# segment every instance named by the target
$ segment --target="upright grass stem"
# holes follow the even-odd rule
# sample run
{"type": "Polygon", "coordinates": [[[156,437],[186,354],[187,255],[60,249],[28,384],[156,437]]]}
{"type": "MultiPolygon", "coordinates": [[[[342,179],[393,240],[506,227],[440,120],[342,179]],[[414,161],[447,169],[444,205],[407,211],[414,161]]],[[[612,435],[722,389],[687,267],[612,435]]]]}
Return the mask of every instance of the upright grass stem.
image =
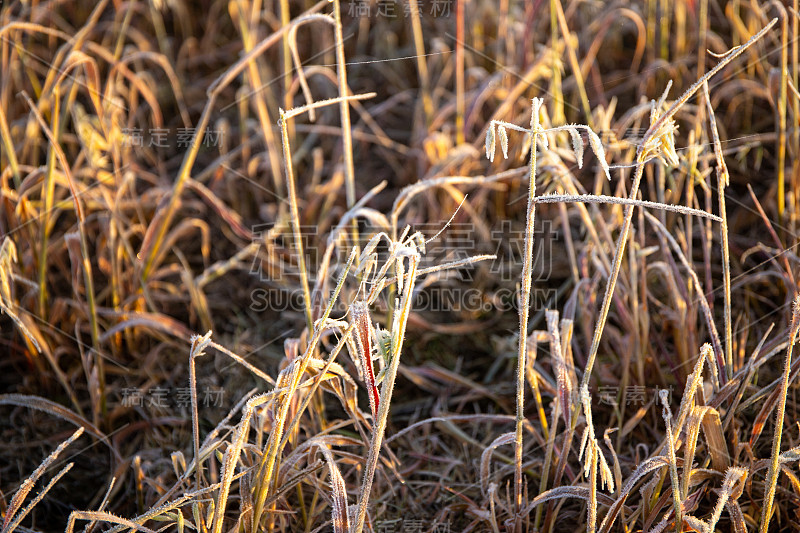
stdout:
{"type": "Polygon", "coordinates": [[[529,178],[529,192],[527,209],[521,292],[519,299],[519,334],[518,347],[516,407],[515,450],[515,505],[517,529],[521,526],[521,516],[523,491],[522,468],[524,409],[524,394],[529,312],[532,277],[535,214],[535,180],[537,160],[537,153],[536,146],[540,128],[539,121],[539,113],[543,100],[535,97],[532,102],[529,178]]]}
{"type": "Polygon", "coordinates": [[[764,501],[759,529],[760,533],[767,533],[769,522],[771,518],[779,470],[779,459],[789,381],[791,366],[793,347],[800,329],[800,293],[794,298],[793,313],[789,334],[789,341],[784,360],[783,371],[780,387],[780,397],[777,407],[777,412],[772,447],[772,451],[765,489],[764,501]]]}
{"type": "Polygon", "coordinates": [[[786,130],[788,67],[788,14],[783,4],[775,0],[769,3],[779,11],[781,20],[780,75],[780,80],[777,111],[778,115],[777,127],[778,131],[777,150],[778,159],[777,164],[777,205],[779,222],[783,223],[785,207],[785,170],[786,148],[786,130]]]}
{"type": "MultiPolygon", "coordinates": [[[[42,319],[47,320],[47,309],[48,291],[46,282],[47,276],[49,238],[51,227],[51,214],[53,210],[55,190],[55,177],[56,153],[55,146],[50,146],[48,153],[46,171],[43,184],[42,195],[43,204],[41,237],[39,255],[38,283],[39,289],[38,293],[39,315],[42,319]]],[[[56,92],[53,96],[53,111],[51,117],[51,129],[54,133],[55,140],[57,141],[60,133],[60,99],[56,92]]]]}
{"type": "Polygon", "coordinates": [[[339,88],[342,137],[345,166],[346,199],[348,208],[352,207],[356,201],[352,136],[349,103],[347,99],[349,92],[347,80],[346,67],[342,29],[341,11],[340,0],[333,0],[334,25],[338,84],[339,88]]]}
{"type": "MultiPolygon", "coordinates": [[[[275,149],[275,137],[272,127],[273,121],[269,114],[269,110],[265,96],[261,90],[263,86],[261,72],[255,59],[247,64],[247,75],[251,88],[250,96],[254,99],[257,114],[266,146],[270,167],[273,177],[273,182],[276,188],[276,192],[279,196],[284,193],[280,177],[280,161],[275,149]]],[[[257,21],[261,10],[257,10],[249,15],[245,12],[245,6],[233,1],[231,5],[239,15],[237,20],[241,34],[245,54],[249,53],[257,46],[256,35],[254,31],[258,24],[251,21],[257,21]]]]}
{"type": "Polygon", "coordinates": [[[427,63],[425,55],[425,48],[420,15],[420,7],[419,3],[413,1],[408,4],[410,12],[415,51],[417,55],[417,69],[420,80],[424,120],[426,129],[430,124],[433,114],[433,102],[430,90],[430,80],[427,63]]]}
{"type": "Polygon", "coordinates": [[[732,331],[731,300],[730,255],[728,236],[727,212],[725,200],[725,188],[729,182],[729,173],[725,162],[717,127],[715,115],[711,102],[707,82],[702,85],[706,102],[715,155],[717,163],[717,186],[720,221],[720,236],[722,256],[724,308],[724,337],[726,370],[729,376],[733,374],[732,331]]]}
{"type": "Polygon", "coordinates": [[[298,260],[298,265],[303,293],[305,314],[308,331],[313,331],[312,303],[304,252],[299,216],[299,212],[290,147],[286,113],[281,109],[279,123],[283,149],[285,175],[290,207],[291,223],[295,248],[298,260]]]}
{"type": "Polygon", "coordinates": [[[456,41],[455,45],[456,67],[456,144],[463,144],[465,139],[464,128],[465,101],[464,62],[465,13],[464,15],[466,0],[456,0],[456,41]]]}
{"type": "Polygon", "coordinates": [[[560,0],[556,0],[552,3],[555,7],[559,25],[568,54],[569,61],[573,72],[581,101],[587,124],[593,128],[592,114],[581,69],[577,58],[577,54],[571,40],[571,34],[569,30],[563,8],[560,0]]]}

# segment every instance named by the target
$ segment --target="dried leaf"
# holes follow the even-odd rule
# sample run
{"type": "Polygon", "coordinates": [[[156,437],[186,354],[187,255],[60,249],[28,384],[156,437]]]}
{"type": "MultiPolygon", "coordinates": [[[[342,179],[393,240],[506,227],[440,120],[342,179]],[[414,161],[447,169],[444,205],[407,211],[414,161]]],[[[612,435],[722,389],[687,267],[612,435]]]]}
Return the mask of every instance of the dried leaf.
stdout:
{"type": "Polygon", "coordinates": [[[683,516],[684,523],[688,525],[695,531],[702,532],[707,532],[708,526],[704,521],[689,515],[683,516]]]}
{"type": "Polygon", "coordinates": [[[737,495],[734,490],[738,483],[740,488],[743,486],[743,482],[747,476],[747,470],[740,467],[732,467],[727,470],[719,498],[711,517],[707,530],[713,532],[722,512],[723,508],[731,498],[735,501],[741,493],[740,489],[737,495]]]}
{"type": "Polygon", "coordinates": [[[704,409],[705,413],[702,419],[702,427],[708,446],[712,461],[713,468],[721,472],[726,471],[731,465],[726,441],[722,427],[719,412],[715,409],[709,407],[704,409]]]}
{"type": "Polygon", "coordinates": [[[558,312],[554,310],[547,310],[546,315],[547,325],[551,343],[551,352],[553,357],[556,374],[559,399],[562,407],[561,411],[566,423],[569,424],[570,420],[572,389],[572,384],[569,378],[561,347],[558,312]]]}
{"type": "Polygon", "coordinates": [[[325,447],[321,447],[320,449],[328,464],[331,480],[332,520],[334,533],[348,533],[350,529],[349,510],[347,500],[346,485],[338,467],[330,450],[325,447]]]}
{"type": "Polygon", "coordinates": [[[623,505],[636,483],[644,476],[652,471],[668,465],[668,461],[663,456],[657,456],[642,462],[634,472],[629,477],[621,491],[619,496],[611,506],[599,529],[600,533],[608,532],[613,524],[623,505]]]}
{"type": "Polygon", "coordinates": [[[515,433],[509,432],[499,436],[482,452],[481,456],[480,471],[481,485],[484,495],[488,494],[491,457],[496,448],[513,442],[515,438],[515,433]]]}
{"type": "Polygon", "coordinates": [[[738,503],[734,501],[729,501],[726,505],[733,527],[733,531],[736,533],[747,533],[746,525],[743,513],[738,503]]]}

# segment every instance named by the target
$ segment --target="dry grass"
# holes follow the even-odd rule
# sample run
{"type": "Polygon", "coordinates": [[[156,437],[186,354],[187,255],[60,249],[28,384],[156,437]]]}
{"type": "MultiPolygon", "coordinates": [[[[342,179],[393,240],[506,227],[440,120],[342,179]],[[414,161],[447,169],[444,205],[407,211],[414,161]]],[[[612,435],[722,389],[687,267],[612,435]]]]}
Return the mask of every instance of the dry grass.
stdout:
{"type": "Polygon", "coordinates": [[[800,441],[797,394],[800,363],[792,351],[800,330],[800,237],[800,67],[797,0],[771,3],[695,0],[594,2],[457,0],[420,2],[103,0],[96,2],[0,2],[0,302],[4,368],[0,393],[2,533],[61,530],[241,532],[484,531],[800,531],[800,441]]]}

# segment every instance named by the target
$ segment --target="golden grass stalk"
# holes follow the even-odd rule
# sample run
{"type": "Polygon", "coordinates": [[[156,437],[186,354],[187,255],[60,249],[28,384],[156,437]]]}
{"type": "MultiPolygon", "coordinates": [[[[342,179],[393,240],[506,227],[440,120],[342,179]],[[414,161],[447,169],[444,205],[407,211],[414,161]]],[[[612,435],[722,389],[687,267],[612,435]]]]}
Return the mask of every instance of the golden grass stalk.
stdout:
{"type": "Polygon", "coordinates": [[[767,477],[759,531],[763,533],[767,532],[772,513],[774,499],[777,483],[781,442],[783,430],[786,403],[789,384],[793,346],[796,341],[800,327],[800,294],[796,294],[794,301],[792,318],[789,331],[789,341],[784,360],[783,372],[780,387],[780,394],[773,437],[771,458],[767,477]]]}
{"type": "MultiPolygon", "coordinates": [[[[792,85],[796,88],[800,82],[800,48],[798,45],[798,35],[800,32],[800,22],[797,15],[791,17],[792,19],[792,37],[791,41],[792,47],[792,85]]],[[[794,151],[793,156],[796,158],[800,157],[800,128],[792,127],[792,134],[793,139],[792,144],[794,151]]],[[[792,98],[793,120],[796,125],[800,121],[800,101],[796,98],[792,98]]],[[[793,14],[800,13],[800,2],[797,0],[793,0],[792,5],[793,14]]],[[[799,184],[796,178],[792,180],[792,190],[796,191],[799,184]]],[[[800,203],[798,203],[798,195],[795,191],[794,196],[795,204],[794,208],[796,212],[800,203]]]]}
{"type": "MultiPolygon", "coordinates": [[[[292,51],[288,35],[284,34],[282,45],[282,74],[284,85],[284,97],[283,106],[287,109],[293,107],[291,90],[292,86],[292,51]]],[[[280,13],[281,26],[285,27],[290,25],[291,19],[289,0],[281,0],[279,5],[280,13]]]]}
{"type": "Polygon", "coordinates": [[[465,31],[465,16],[466,0],[456,0],[456,31],[455,54],[456,96],[456,117],[455,121],[456,135],[456,142],[458,145],[463,144],[465,139],[464,126],[465,104],[465,75],[464,71],[465,31]]]}
{"type": "MultiPolygon", "coordinates": [[[[347,80],[341,17],[340,0],[333,0],[334,24],[338,84],[339,86],[341,126],[342,130],[343,154],[345,162],[345,177],[347,206],[352,207],[356,202],[356,198],[354,168],[351,123],[348,97],[350,96],[347,80]]],[[[357,237],[357,229],[354,225],[354,236],[357,237]]]]}
{"type": "Polygon", "coordinates": [[[42,188],[43,211],[42,216],[42,226],[39,253],[39,270],[38,274],[39,298],[39,315],[47,318],[47,300],[48,290],[46,282],[47,276],[47,266],[49,235],[51,228],[50,220],[53,212],[55,189],[55,167],[57,160],[57,154],[54,146],[57,142],[61,130],[60,121],[60,99],[57,92],[53,98],[53,111],[51,115],[51,129],[54,133],[54,140],[48,151],[46,173],[42,188]]]}
{"type": "Polygon", "coordinates": [[[420,13],[420,5],[416,2],[409,2],[410,16],[416,57],[418,75],[420,79],[423,110],[425,125],[429,126],[432,119],[433,111],[433,102],[430,90],[430,83],[427,63],[425,55],[425,48],[420,13]]]}
{"type": "MultiPolygon", "coordinates": [[[[279,157],[276,153],[276,146],[274,134],[272,127],[273,122],[270,116],[266,98],[262,91],[263,86],[261,72],[254,56],[253,61],[247,62],[247,80],[250,84],[251,90],[248,96],[254,100],[256,111],[265,143],[272,173],[273,180],[277,194],[282,195],[284,191],[281,186],[279,157]]],[[[246,13],[246,7],[243,2],[230,2],[229,7],[230,15],[240,32],[243,49],[246,56],[257,47],[255,31],[260,10],[252,9],[250,13],[246,13]]],[[[293,24],[282,28],[292,28],[293,24]]]]}
{"type": "Polygon", "coordinates": [[[573,44],[572,34],[570,33],[562,5],[560,0],[556,0],[550,4],[555,7],[559,28],[568,53],[568,57],[575,79],[584,113],[587,124],[593,128],[593,122],[591,109],[586,91],[583,75],[577,57],[576,48],[573,44]]]}
{"type": "MultiPolygon", "coordinates": [[[[538,375],[534,368],[538,345],[540,338],[535,331],[529,338],[529,342],[531,346],[528,347],[526,361],[526,377],[530,387],[533,391],[543,435],[545,439],[549,439],[549,428],[542,400],[538,375]]],[[[545,336],[544,332],[540,332],[542,337],[545,336]]]]}
{"type": "Polygon", "coordinates": [[[311,112],[315,109],[335,103],[352,99],[360,99],[373,97],[374,93],[369,94],[335,98],[312,103],[287,111],[281,110],[279,122],[283,151],[285,174],[290,206],[291,223],[295,248],[297,255],[298,265],[301,281],[307,326],[309,331],[313,330],[314,316],[311,308],[312,302],[311,293],[309,285],[301,230],[297,197],[292,161],[291,150],[289,143],[287,120],[304,112],[311,112]]]}
{"type": "Polygon", "coordinates": [[[785,170],[786,148],[786,131],[787,125],[786,121],[788,96],[787,95],[787,84],[789,71],[788,66],[788,14],[783,4],[777,1],[772,1],[767,5],[774,6],[780,13],[781,25],[780,68],[780,81],[777,108],[778,119],[777,124],[777,154],[778,158],[777,165],[777,203],[779,222],[783,223],[785,207],[785,170]]]}
{"type": "MultiPolygon", "coordinates": [[[[565,120],[564,109],[564,97],[562,88],[561,69],[561,61],[553,61],[552,65],[551,82],[551,92],[553,96],[552,115],[552,120],[556,122],[565,120]]],[[[554,51],[557,50],[557,43],[559,32],[557,9],[556,4],[561,0],[550,0],[550,37],[551,47],[554,51]]]]}

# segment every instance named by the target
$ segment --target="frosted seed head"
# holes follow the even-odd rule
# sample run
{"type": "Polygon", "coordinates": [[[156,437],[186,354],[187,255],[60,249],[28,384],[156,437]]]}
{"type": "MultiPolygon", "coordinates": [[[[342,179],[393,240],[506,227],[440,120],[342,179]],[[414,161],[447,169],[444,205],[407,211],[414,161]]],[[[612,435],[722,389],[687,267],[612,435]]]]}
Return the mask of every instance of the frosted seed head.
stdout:
{"type": "Polygon", "coordinates": [[[609,167],[606,161],[605,153],[599,137],[591,129],[587,129],[590,145],[602,167],[605,174],[608,180],[611,181],[609,167]]]}
{"type": "Polygon", "coordinates": [[[506,129],[504,126],[500,125],[498,128],[498,134],[500,142],[502,152],[503,152],[504,159],[508,159],[508,137],[506,129]]]}
{"type": "Polygon", "coordinates": [[[491,123],[489,129],[487,130],[485,142],[487,160],[488,158],[492,163],[494,159],[494,155],[496,148],[496,140],[494,128],[494,123],[491,123]]]}
{"type": "Polygon", "coordinates": [[[577,129],[573,128],[568,128],[572,141],[573,152],[574,152],[577,164],[579,169],[582,168],[583,162],[584,146],[580,134],[577,129]]]}

